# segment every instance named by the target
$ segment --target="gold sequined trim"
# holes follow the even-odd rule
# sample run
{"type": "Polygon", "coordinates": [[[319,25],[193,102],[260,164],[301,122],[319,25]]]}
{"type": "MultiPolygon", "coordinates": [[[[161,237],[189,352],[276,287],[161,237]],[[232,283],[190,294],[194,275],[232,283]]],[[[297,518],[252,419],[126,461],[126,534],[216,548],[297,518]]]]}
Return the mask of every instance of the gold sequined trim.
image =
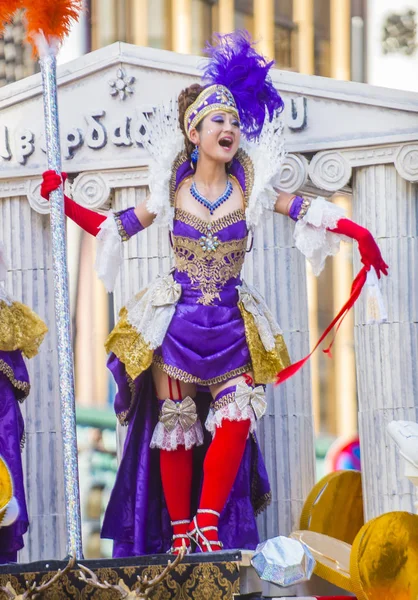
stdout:
{"type": "Polygon", "coordinates": [[[118,232],[123,242],[130,240],[130,236],[127,233],[123,225],[120,215],[123,211],[119,212],[114,213],[114,218],[117,226],[118,232]]]}
{"type": "Polygon", "coordinates": [[[0,372],[7,377],[12,385],[17,389],[23,393],[23,397],[18,400],[22,402],[26,399],[29,394],[30,390],[30,384],[27,382],[18,380],[15,378],[13,370],[4,360],[0,359],[0,372]]]}
{"type": "Polygon", "coordinates": [[[175,218],[185,224],[191,226],[200,232],[206,234],[209,228],[213,234],[215,234],[229,226],[240,222],[244,220],[245,222],[245,212],[241,209],[237,209],[227,214],[212,221],[207,221],[190,212],[180,208],[175,208],[175,218]]]}
{"type": "Polygon", "coordinates": [[[27,306],[18,302],[14,302],[10,305],[4,301],[0,301],[0,351],[9,351],[20,350],[27,358],[31,358],[36,355],[48,329],[46,325],[38,315],[27,306]]]}
{"type": "Polygon", "coordinates": [[[223,408],[229,404],[235,402],[235,392],[230,392],[218,400],[212,401],[210,405],[210,406],[215,412],[223,408]]]}
{"type": "Polygon", "coordinates": [[[117,413],[116,416],[121,426],[127,426],[129,423],[128,417],[134,404],[136,392],[135,384],[131,377],[128,374],[126,375],[131,394],[131,398],[129,407],[127,410],[117,413]]]}
{"type": "Polygon", "coordinates": [[[251,370],[251,365],[250,363],[219,376],[208,380],[203,380],[190,374],[189,373],[171,365],[165,363],[162,357],[158,355],[154,355],[153,359],[153,363],[157,365],[162,370],[173,379],[178,379],[186,383],[193,383],[207,386],[222,382],[237,376],[251,370]]]}
{"type": "Polygon", "coordinates": [[[145,341],[143,337],[127,320],[127,311],[124,306],[119,313],[121,317],[108,337],[105,343],[105,348],[108,353],[113,352],[117,357],[125,366],[126,372],[133,381],[152,364],[153,351],[145,341]]]}
{"type": "MultiPolygon", "coordinates": [[[[245,205],[247,209],[249,201],[253,189],[254,183],[254,167],[253,162],[249,155],[241,148],[239,148],[234,158],[236,160],[240,163],[244,171],[245,181],[245,189],[243,190],[245,201],[245,205]]],[[[240,184],[236,177],[234,179],[240,184]]]]}
{"type": "Polygon", "coordinates": [[[179,272],[186,272],[192,284],[192,288],[200,291],[202,295],[196,302],[205,305],[212,305],[217,297],[220,301],[220,292],[227,281],[239,276],[245,258],[248,235],[238,240],[233,240],[226,242],[220,242],[214,251],[205,251],[198,240],[180,236],[172,236],[176,267],[179,272]]]}
{"type": "Polygon", "coordinates": [[[171,170],[170,185],[170,206],[173,207],[175,206],[175,200],[177,189],[176,177],[178,169],[186,162],[188,161],[188,157],[186,151],[182,150],[176,157],[173,162],[171,170]]]}
{"type": "Polygon", "coordinates": [[[302,203],[301,206],[300,211],[297,217],[297,220],[300,220],[305,216],[309,209],[311,205],[311,199],[307,198],[304,198],[302,203]]]}
{"type": "Polygon", "coordinates": [[[250,353],[253,369],[254,379],[257,384],[266,384],[274,382],[276,374],[291,364],[290,358],[282,335],[277,335],[275,339],[276,343],[275,348],[270,351],[266,351],[260,337],[252,314],[246,311],[242,303],[240,301],[238,304],[244,323],[247,344],[250,353]]]}

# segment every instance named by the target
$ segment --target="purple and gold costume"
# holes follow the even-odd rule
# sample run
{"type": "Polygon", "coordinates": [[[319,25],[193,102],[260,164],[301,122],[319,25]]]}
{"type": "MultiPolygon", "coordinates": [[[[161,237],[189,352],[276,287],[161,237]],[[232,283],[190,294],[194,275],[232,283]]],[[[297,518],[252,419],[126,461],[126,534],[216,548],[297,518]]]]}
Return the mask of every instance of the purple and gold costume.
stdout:
{"type": "MultiPolygon", "coordinates": [[[[161,344],[153,349],[142,333],[135,302],[139,305],[146,297],[143,292],[120,311],[121,318],[109,337],[106,348],[111,352],[108,365],[118,385],[115,409],[121,422],[129,425],[123,457],[104,520],[102,536],[115,539],[114,556],[122,556],[166,552],[171,542],[171,529],[162,491],[159,467],[159,452],[149,447],[158,418],[159,405],[154,391],[149,367],[153,363],[173,378],[199,385],[195,401],[200,422],[205,424],[209,412],[215,410],[207,385],[225,381],[250,370],[254,372],[256,383],[263,384],[273,381],[275,374],[290,363],[282,335],[275,334],[275,347],[268,352],[264,349],[252,314],[246,310],[239,292],[243,285],[240,274],[249,242],[244,207],[209,223],[182,209],[175,209],[171,236],[175,263],[175,270],[164,279],[168,281],[168,298],[161,302],[173,303],[175,307],[161,344]],[[177,294],[175,301],[169,298],[171,293],[177,294]]],[[[259,543],[255,517],[269,502],[271,493],[267,473],[254,431],[248,438],[243,460],[228,501],[220,517],[219,534],[225,548],[254,548],[259,543]]],[[[203,446],[194,446],[195,473],[192,506],[196,509],[201,485],[202,465],[211,437],[206,427],[203,446]]],[[[230,171],[243,193],[244,204],[250,191],[251,177],[245,175],[245,156],[241,152],[230,171]]],[[[176,190],[190,173],[188,163],[180,161],[184,168],[177,171],[176,190]]],[[[119,234],[125,219],[122,214],[117,216],[119,234]]],[[[172,206],[176,202],[173,191],[172,206]]]]}

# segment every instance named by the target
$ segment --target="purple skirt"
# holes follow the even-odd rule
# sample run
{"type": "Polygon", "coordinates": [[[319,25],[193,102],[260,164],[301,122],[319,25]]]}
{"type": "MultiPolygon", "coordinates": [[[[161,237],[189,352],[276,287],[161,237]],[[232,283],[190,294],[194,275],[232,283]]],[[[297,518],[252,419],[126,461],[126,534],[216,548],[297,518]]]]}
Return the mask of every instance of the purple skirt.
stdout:
{"type": "Polygon", "coordinates": [[[239,278],[230,280],[220,294],[222,300],[216,300],[214,305],[196,304],[201,293],[192,288],[187,277],[175,271],[174,279],[182,285],[182,294],[162,345],[154,354],[154,362],[170,376],[188,382],[192,382],[203,385],[208,385],[226,380],[251,369],[251,359],[245,336],[244,324],[238,305],[238,293],[235,287],[242,282],[239,278]]]}

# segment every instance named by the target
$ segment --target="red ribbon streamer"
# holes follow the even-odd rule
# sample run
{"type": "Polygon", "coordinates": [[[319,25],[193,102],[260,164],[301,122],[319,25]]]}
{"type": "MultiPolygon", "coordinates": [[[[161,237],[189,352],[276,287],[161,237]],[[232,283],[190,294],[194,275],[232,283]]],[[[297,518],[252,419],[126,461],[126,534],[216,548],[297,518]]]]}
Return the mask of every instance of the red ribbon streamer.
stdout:
{"type": "Polygon", "coordinates": [[[337,315],[323,333],[310,353],[304,358],[284,369],[276,375],[275,385],[279,385],[294,375],[302,368],[333,328],[336,326],[336,330],[333,338],[329,346],[323,352],[331,356],[331,349],[338,331],[345,317],[358,298],[366,281],[367,273],[367,268],[363,267],[357,275],[352,284],[350,296],[348,300],[337,315]]]}

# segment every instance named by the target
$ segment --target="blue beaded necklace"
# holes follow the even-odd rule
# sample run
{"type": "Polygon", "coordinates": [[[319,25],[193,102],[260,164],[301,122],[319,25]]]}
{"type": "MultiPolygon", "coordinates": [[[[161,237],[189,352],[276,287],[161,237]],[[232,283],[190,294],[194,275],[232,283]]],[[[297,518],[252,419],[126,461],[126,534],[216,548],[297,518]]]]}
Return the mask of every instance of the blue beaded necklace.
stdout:
{"type": "Polygon", "coordinates": [[[212,203],[207,200],[197,189],[196,185],[194,181],[193,182],[190,189],[191,194],[195,199],[209,210],[211,216],[213,215],[214,211],[230,197],[233,191],[233,186],[229,178],[228,179],[225,190],[221,196],[217,200],[212,203]]]}

